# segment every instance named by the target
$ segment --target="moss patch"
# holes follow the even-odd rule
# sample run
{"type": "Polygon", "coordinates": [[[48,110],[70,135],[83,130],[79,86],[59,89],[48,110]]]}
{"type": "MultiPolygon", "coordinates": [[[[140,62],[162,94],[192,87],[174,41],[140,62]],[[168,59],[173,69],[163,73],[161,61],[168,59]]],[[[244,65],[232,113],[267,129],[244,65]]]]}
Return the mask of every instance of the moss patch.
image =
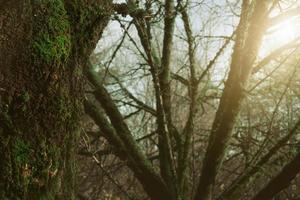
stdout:
{"type": "Polygon", "coordinates": [[[29,163],[30,153],[30,145],[21,139],[17,138],[16,138],[14,142],[13,149],[13,153],[16,163],[18,166],[22,166],[27,164],[29,163]]]}
{"type": "Polygon", "coordinates": [[[14,165],[12,165],[14,169],[14,170],[13,177],[14,175],[15,192],[20,196],[25,196],[23,195],[27,193],[28,186],[31,178],[31,173],[30,164],[31,155],[30,144],[21,138],[17,137],[13,139],[12,148],[12,154],[11,158],[15,161],[13,161],[14,165]]]}
{"type": "Polygon", "coordinates": [[[34,29],[36,35],[35,39],[32,43],[32,46],[36,55],[44,60],[48,64],[57,63],[65,60],[69,57],[71,50],[70,26],[69,21],[64,5],[63,1],[59,0],[45,1],[47,0],[41,0],[36,3],[38,7],[37,11],[34,15],[35,26],[34,29]]]}

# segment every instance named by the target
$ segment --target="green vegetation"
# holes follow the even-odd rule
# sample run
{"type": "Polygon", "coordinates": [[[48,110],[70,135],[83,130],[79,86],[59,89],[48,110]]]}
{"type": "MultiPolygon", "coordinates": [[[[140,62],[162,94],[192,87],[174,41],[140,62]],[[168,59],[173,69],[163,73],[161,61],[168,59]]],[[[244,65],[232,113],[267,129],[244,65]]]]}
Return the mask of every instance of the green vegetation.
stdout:
{"type": "Polygon", "coordinates": [[[37,55],[44,60],[48,64],[54,63],[58,63],[67,59],[70,54],[71,49],[70,26],[68,18],[66,11],[64,7],[64,3],[60,0],[46,1],[42,0],[42,3],[39,4],[39,12],[35,16],[34,20],[37,20],[36,27],[37,35],[33,43],[33,47],[37,55]]]}
{"type": "Polygon", "coordinates": [[[15,159],[18,166],[22,166],[26,164],[28,164],[30,156],[29,157],[30,151],[30,145],[26,142],[19,138],[16,138],[14,142],[13,154],[15,159]]]}

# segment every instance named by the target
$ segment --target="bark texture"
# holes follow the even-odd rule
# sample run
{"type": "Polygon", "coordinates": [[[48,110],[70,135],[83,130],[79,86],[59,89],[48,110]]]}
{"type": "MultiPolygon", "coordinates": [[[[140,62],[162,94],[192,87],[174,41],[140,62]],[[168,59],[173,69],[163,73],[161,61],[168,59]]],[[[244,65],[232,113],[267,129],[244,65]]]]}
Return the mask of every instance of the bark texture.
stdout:
{"type": "Polygon", "coordinates": [[[73,144],[77,136],[80,117],[82,110],[82,76],[81,70],[94,47],[107,23],[110,13],[111,1],[77,1],[47,0],[33,1],[29,0],[17,1],[0,1],[0,139],[0,149],[3,156],[0,163],[0,199],[74,199],[74,192],[75,184],[74,175],[75,169],[73,160],[74,154],[73,144]]]}
{"type": "Polygon", "coordinates": [[[208,200],[212,199],[215,181],[218,172],[222,164],[222,162],[226,152],[226,148],[231,137],[232,131],[240,110],[241,105],[245,95],[245,91],[250,74],[257,56],[258,52],[263,36],[265,28],[266,20],[268,17],[268,11],[271,1],[248,1],[243,1],[240,22],[238,26],[229,74],[224,89],[212,128],[209,139],[209,142],[204,160],[199,183],[195,198],[195,200],[208,200]]]}

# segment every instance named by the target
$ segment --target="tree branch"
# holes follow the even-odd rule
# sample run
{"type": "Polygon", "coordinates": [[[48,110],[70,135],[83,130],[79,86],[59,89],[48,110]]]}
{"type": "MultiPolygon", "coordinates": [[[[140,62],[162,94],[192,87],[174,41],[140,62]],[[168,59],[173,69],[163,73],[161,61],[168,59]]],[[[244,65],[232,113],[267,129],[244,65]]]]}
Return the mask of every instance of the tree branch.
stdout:
{"type": "Polygon", "coordinates": [[[294,39],[286,44],[283,45],[272,52],[267,56],[264,58],[253,68],[252,73],[252,74],[256,73],[262,68],[274,59],[281,55],[281,54],[287,50],[292,49],[294,49],[300,46],[300,45],[299,43],[297,43],[300,39],[300,37],[298,37],[294,39]]]}
{"type": "Polygon", "coordinates": [[[274,26],[280,23],[284,22],[284,21],[296,16],[299,16],[300,14],[300,6],[297,7],[292,9],[291,9],[278,15],[274,17],[270,18],[269,19],[267,23],[267,26],[270,27],[274,26]]]}
{"type": "Polygon", "coordinates": [[[300,173],[300,153],[298,153],[296,157],[282,169],[280,173],[275,177],[260,191],[250,200],[263,200],[261,199],[267,200],[271,199],[277,194],[284,189],[289,186],[290,182],[300,173]]]}
{"type": "Polygon", "coordinates": [[[104,134],[104,136],[111,145],[113,146],[117,156],[122,160],[127,162],[129,167],[134,173],[137,178],[142,184],[146,192],[152,200],[158,199],[162,197],[168,199],[166,200],[171,200],[169,192],[167,187],[158,174],[157,175],[148,160],[143,156],[139,150],[136,150],[139,152],[133,152],[132,147],[128,147],[126,143],[122,141],[121,136],[119,138],[120,132],[115,131],[115,127],[114,129],[107,120],[103,113],[94,105],[90,101],[85,101],[84,105],[86,113],[92,118],[99,127],[104,134]]]}
{"type": "Polygon", "coordinates": [[[244,91],[246,86],[254,63],[260,47],[265,30],[265,19],[267,18],[270,1],[256,1],[254,9],[250,9],[250,1],[244,0],[243,2],[240,22],[238,26],[229,74],[227,79],[219,105],[212,127],[209,138],[209,142],[204,159],[199,183],[195,198],[195,200],[210,200],[212,197],[215,180],[218,172],[222,164],[225,154],[225,150],[231,137],[232,131],[240,110],[240,107],[245,95],[244,91]]]}
{"type": "Polygon", "coordinates": [[[218,200],[229,200],[238,199],[241,197],[240,194],[244,188],[245,184],[251,179],[249,178],[253,178],[255,174],[257,174],[268,161],[280,150],[280,148],[284,146],[290,139],[290,138],[296,134],[298,129],[299,129],[300,124],[300,120],[298,120],[298,121],[285,137],[281,139],[261,158],[260,159],[254,166],[247,170],[246,171],[243,175],[239,177],[218,197],[218,200]]]}

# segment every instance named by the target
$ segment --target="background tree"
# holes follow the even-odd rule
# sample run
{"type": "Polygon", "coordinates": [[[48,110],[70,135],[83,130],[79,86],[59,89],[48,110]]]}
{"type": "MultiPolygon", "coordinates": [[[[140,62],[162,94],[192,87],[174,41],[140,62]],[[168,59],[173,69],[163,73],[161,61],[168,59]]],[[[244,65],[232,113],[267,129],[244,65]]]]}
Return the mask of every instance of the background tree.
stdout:
{"type": "MultiPolygon", "coordinates": [[[[274,72],[264,71],[265,66],[275,71],[281,68],[275,65],[288,66],[286,59],[297,66],[297,61],[288,56],[297,56],[298,37],[276,49],[268,50],[265,56],[261,53],[266,50],[266,43],[273,26],[287,19],[281,16],[296,16],[298,8],[294,1],[240,1],[229,3],[199,1],[194,3],[183,1],[174,2],[142,1],[138,4],[119,4],[117,10],[123,9],[121,14],[131,16],[124,19],[116,18],[120,23],[124,34],[110,55],[118,61],[118,55],[124,55],[120,62],[115,62],[108,55],[108,63],[92,60],[91,71],[87,71],[87,76],[93,86],[95,99],[89,95],[90,100],[85,105],[86,111],[99,126],[98,136],[104,136],[112,146],[112,152],[121,158],[133,172],[151,199],[241,199],[261,198],[262,193],[270,195],[264,197],[271,198],[288,186],[297,173],[297,157],[285,147],[290,141],[298,141],[294,139],[298,126],[297,114],[287,120],[279,117],[281,115],[287,116],[289,108],[281,106],[285,97],[292,98],[290,85],[294,82],[296,72],[294,68],[285,72],[286,76],[280,78],[283,82],[273,82],[270,86],[269,78],[275,76],[274,72]],[[218,30],[217,26],[225,23],[221,13],[227,8],[231,14],[240,13],[239,16],[232,17],[232,27],[226,31],[228,35],[212,35],[213,30],[218,30]],[[193,16],[189,13],[196,7],[204,10],[202,32],[194,33],[195,28],[190,21],[193,16]],[[145,176],[149,173],[162,189],[165,182],[168,187],[161,191],[147,188],[150,182],[156,183],[145,176]],[[282,185],[275,190],[269,185],[255,196],[255,195],[269,180],[274,185],[282,185]],[[137,170],[146,171],[144,165],[151,166],[148,172],[139,177],[137,170]],[[267,176],[263,166],[273,168],[272,173],[267,176]],[[258,100],[262,101],[262,108],[256,108],[258,100]],[[93,69],[96,65],[102,80],[93,69]],[[111,123],[113,130],[103,129],[111,123]],[[266,92],[265,84],[274,90],[266,92]],[[234,41],[232,55],[229,50],[232,45],[231,41],[234,41]],[[273,161],[280,158],[280,164],[276,165],[273,161]],[[278,134],[281,136],[273,138],[270,134],[278,134]],[[279,177],[288,177],[284,183],[279,177]],[[287,157],[282,160],[282,150],[287,157]],[[130,157],[139,152],[132,161],[130,157]],[[124,150],[119,148],[123,141],[124,150]],[[288,123],[289,127],[285,127],[282,123],[288,123]],[[167,190],[169,197],[163,195],[167,190]],[[110,121],[104,121],[106,115],[110,121]],[[133,148],[140,149],[134,153],[133,148]],[[117,138],[122,141],[116,143],[117,138]],[[131,165],[138,165],[137,169],[131,165]],[[289,175],[285,171],[292,171],[289,175]],[[99,108],[98,101],[103,109],[99,108]],[[105,82],[106,89],[102,86],[105,82]],[[249,192],[245,192],[245,187],[249,192]]],[[[90,153],[100,159],[99,154],[90,153]]]]}

